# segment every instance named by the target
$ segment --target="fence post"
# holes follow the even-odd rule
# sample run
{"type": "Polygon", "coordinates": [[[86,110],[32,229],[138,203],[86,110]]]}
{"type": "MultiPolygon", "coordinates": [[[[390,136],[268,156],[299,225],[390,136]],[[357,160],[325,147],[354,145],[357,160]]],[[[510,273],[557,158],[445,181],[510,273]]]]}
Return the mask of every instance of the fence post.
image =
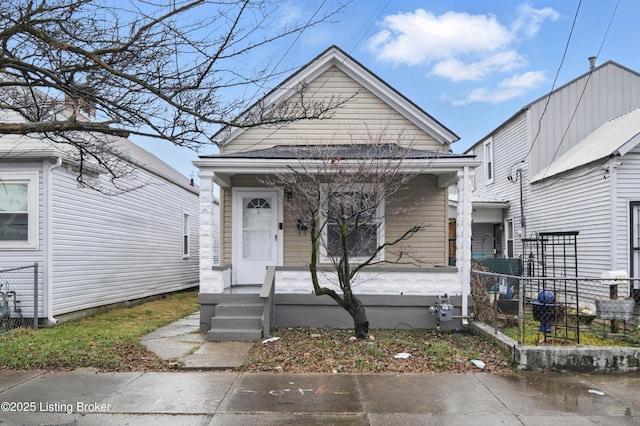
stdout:
{"type": "Polygon", "coordinates": [[[37,262],[33,264],[34,270],[34,304],[33,323],[33,327],[34,329],[38,329],[38,322],[39,318],[38,311],[38,264],[37,262]]]}
{"type": "Polygon", "coordinates": [[[518,309],[518,342],[519,346],[524,346],[524,318],[525,312],[524,314],[525,302],[525,291],[524,287],[525,285],[525,281],[520,277],[518,286],[519,290],[518,309]]]}

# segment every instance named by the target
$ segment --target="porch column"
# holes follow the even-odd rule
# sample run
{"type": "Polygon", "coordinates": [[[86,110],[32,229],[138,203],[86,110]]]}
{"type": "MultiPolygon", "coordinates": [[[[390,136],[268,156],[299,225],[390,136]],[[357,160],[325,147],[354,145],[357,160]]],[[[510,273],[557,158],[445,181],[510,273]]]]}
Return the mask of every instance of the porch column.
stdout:
{"type": "Polygon", "coordinates": [[[471,191],[471,183],[472,171],[467,165],[462,172],[458,172],[458,184],[457,182],[458,196],[456,226],[456,264],[462,285],[462,315],[466,317],[469,313],[468,306],[468,298],[470,294],[471,251],[472,214],[471,191]]]}
{"type": "Polygon", "coordinates": [[[224,285],[219,275],[213,269],[214,264],[213,255],[214,224],[213,220],[214,210],[213,182],[214,172],[209,170],[199,170],[200,185],[199,202],[200,208],[199,225],[199,265],[200,293],[222,293],[224,290],[224,285]]]}

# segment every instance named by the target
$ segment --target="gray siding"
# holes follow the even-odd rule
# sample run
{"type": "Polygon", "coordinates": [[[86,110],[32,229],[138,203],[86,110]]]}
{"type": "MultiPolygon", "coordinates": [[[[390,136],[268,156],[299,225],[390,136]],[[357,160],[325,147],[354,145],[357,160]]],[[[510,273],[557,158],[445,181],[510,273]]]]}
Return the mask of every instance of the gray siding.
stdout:
{"type": "Polygon", "coordinates": [[[74,176],[62,168],[54,171],[53,196],[53,278],[54,282],[53,307],[54,315],[191,287],[198,282],[198,196],[155,176],[139,171],[139,182],[153,182],[135,191],[113,196],[107,196],[86,188],[78,188],[74,176]],[[190,215],[190,258],[182,257],[183,213],[190,215]]]}
{"type": "Polygon", "coordinates": [[[471,241],[472,254],[475,258],[481,255],[488,258],[494,257],[494,224],[486,223],[481,223],[477,224],[473,224],[472,229],[472,243],[471,241]]]}
{"type": "Polygon", "coordinates": [[[611,63],[596,69],[593,73],[575,80],[552,94],[547,107],[547,96],[530,105],[531,115],[530,121],[532,141],[537,132],[540,117],[544,114],[540,131],[531,154],[530,163],[532,176],[550,164],[554,158],[558,158],[605,122],[626,112],[640,104],[640,75],[611,63]]]}

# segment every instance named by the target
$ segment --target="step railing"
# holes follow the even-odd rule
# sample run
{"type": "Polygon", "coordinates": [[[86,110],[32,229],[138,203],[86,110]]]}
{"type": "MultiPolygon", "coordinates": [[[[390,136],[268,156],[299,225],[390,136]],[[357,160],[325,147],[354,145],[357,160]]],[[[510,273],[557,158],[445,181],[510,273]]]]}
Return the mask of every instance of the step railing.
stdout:
{"type": "Polygon", "coordinates": [[[274,326],[275,318],[275,274],[276,266],[268,266],[266,272],[265,278],[263,283],[259,297],[264,301],[264,308],[262,317],[263,333],[263,337],[266,338],[270,336],[270,329],[274,326]]]}

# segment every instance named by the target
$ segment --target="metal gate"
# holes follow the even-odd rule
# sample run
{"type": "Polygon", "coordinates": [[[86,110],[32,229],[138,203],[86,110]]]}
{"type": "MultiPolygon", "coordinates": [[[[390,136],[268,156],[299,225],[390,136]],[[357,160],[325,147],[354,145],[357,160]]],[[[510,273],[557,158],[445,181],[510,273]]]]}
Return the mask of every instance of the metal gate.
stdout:
{"type": "Polygon", "coordinates": [[[523,239],[524,255],[523,276],[528,277],[524,281],[524,294],[526,300],[532,308],[534,318],[537,316],[547,320],[544,330],[546,342],[547,333],[552,333],[554,337],[560,337],[564,339],[580,341],[580,331],[577,319],[579,307],[578,262],[577,231],[566,232],[540,232],[536,239],[523,239]],[[576,316],[576,321],[569,321],[570,316],[576,316]]]}

